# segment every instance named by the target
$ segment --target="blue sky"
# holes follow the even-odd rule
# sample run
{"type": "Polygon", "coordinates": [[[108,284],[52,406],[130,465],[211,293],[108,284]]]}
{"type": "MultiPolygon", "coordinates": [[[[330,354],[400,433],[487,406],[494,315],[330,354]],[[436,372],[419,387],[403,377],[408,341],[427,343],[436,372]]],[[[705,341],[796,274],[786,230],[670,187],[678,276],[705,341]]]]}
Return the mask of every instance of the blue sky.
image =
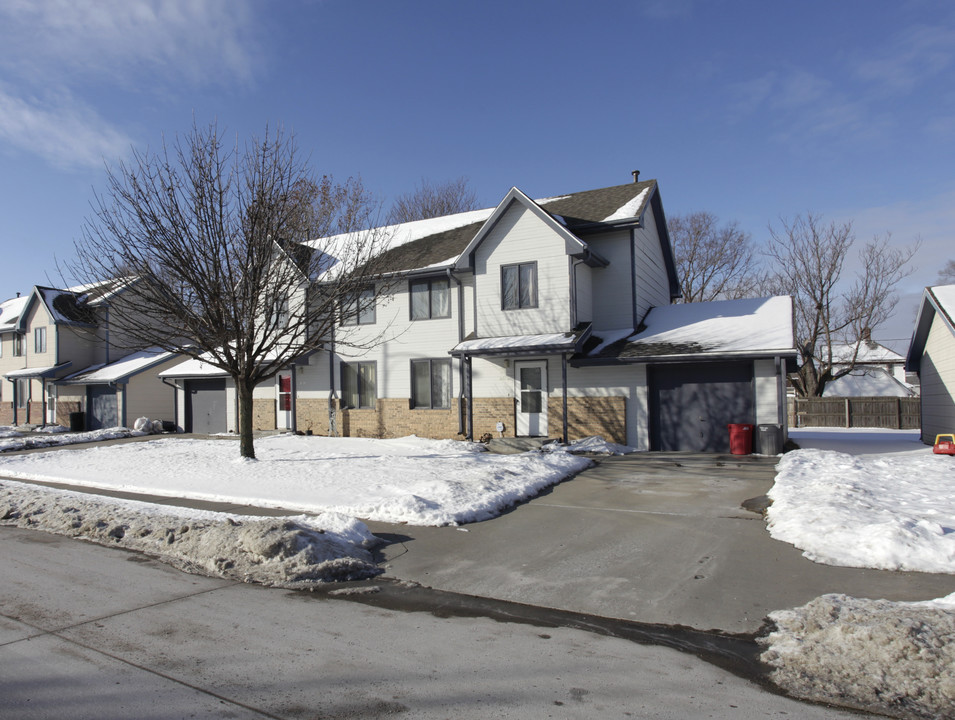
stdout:
{"type": "Polygon", "coordinates": [[[0,293],[6,299],[37,284],[60,281],[54,260],[70,258],[95,191],[105,190],[105,166],[146,148],[211,121],[242,139],[278,124],[293,132],[316,170],[343,178],[356,174],[386,204],[418,183],[468,177],[482,205],[495,205],[513,185],[537,198],[627,182],[633,169],[658,180],[668,215],[704,210],[738,223],[761,242],[770,223],[808,211],[855,224],[858,248],[874,235],[889,232],[897,245],[922,240],[915,273],[903,284],[897,318],[875,337],[907,343],[920,289],[936,282],[938,269],[955,253],[955,5],[947,1],[734,2],[714,0],[655,0],[623,2],[415,2],[198,0],[4,0],[0,5],[0,221],[3,253],[0,293]]]}

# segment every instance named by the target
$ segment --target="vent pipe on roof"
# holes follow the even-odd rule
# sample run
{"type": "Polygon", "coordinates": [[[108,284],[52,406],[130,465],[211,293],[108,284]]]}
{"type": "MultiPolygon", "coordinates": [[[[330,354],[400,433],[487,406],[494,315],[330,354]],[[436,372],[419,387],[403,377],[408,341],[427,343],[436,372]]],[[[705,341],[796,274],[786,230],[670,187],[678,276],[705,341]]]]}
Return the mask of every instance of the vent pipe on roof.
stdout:
{"type": "Polygon", "coordinates": [[[637,183],[639,181],[639,177],[640,171],[638,170],[634,170],[632,171],[633,179],[634,183],[637,183]]]}
{"type": "Polygon", "coordinates": [[[19,298],[21,294],[19,291],[16,293],[16,297],[19,298]]]}

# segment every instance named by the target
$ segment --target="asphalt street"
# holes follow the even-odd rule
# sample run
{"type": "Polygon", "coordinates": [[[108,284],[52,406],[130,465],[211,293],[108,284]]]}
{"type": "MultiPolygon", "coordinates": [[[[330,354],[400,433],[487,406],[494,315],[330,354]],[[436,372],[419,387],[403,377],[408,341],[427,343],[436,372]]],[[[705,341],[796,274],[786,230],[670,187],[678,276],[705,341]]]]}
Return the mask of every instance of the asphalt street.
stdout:
{"type": "Polygon", "coordinates": [[[285,591],[184,574],[141,555],[29,530],[0,526],[0,718],[33,719],[288,718],[572,718],[842,718],[848,720],[859,715],[790,700],[685,653],[580,630],[479,618],[441,617],[436,612],[392,610],[352,601],[356,597],[285,591]]]}

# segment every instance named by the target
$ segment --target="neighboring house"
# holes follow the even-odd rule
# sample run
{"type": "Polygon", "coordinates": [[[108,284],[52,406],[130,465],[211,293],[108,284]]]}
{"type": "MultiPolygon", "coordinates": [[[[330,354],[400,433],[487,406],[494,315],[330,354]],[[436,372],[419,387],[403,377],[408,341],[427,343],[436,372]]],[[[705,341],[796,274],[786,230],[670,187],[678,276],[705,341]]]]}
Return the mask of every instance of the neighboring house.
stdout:
{"type": "Polygon", "coordinates": [[[918,394],[917,389],[906,381],[905,366],[905,358],[899,354],[871,339],[867,332],[858,345],[852,344],[834,345],[832,349],[833,371],[841,371],[855,358],[854,368],[848,374],[828,383],[823,392],[823,397],[912,397],[918,394]]]}
{"type": "MultiPolygon", "coordinates": [[[[165,408],[166,418],[155,416],[151,419],[171,419],[174,411],[174,392],[155,376],[117,362],[130,353],[109,341],[109,310],[112,303],[121,302],[122,282],[108,281],[92,285],[63,289],[36,285],[29,295],[0,304],[0,424],[60,424],[69,426],[76,413],[84,413],[84,426],[93,428],[117,424],[126,417],[123,409],[136,408],[138,403],[158,411],[165,408]],[[157,405],[149,399],[163,394],[166,403],[157,405]],[[142,399],[133,398],[129,390],[144,394],[142,399]]],[[[171,355],[161,361],[172,363],[171,355]]]]}
{"type": "Polygon", "coordinates": [[[906,360],[906,369],[919,375],[921,389],[921,436],[924,443],[934,443],[936,435],[944,433],[955,433],[955,285],[945,285],[926,288],[923,294],[906,360]]]}
{"type": "MultiPolygon", "coordinates": [[[[479,438],[483,435],[570,438],[597,435],[642,449],[727,451],[727,423],[785,424],[785,377],[796,361],[789,297],[670,306],[680,291],[658,185],[651,180],[534,201],[514,187],[495,208],[397,225],[386,260],[388,286],[375,305],[359,313],[347,312],[324,350],[298,362],[255,391],[255,426],[354,436],[391,437],[413,434],[442,438],[479,438]]],[[[162,373],[179,386],[177,416],[187,429],[234,430],[236,409],[230,379],[194,360],[162,373]]]]}

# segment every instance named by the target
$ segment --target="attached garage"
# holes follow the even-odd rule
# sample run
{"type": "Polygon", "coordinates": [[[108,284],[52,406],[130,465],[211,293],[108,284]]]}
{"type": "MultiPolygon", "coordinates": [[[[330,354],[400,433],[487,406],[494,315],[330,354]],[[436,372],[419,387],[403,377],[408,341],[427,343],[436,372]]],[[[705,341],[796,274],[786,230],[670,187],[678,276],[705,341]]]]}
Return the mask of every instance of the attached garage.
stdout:
{"type": "Polygon", "coordinates": [[[118,403],[118,394],[115,386],[108,385],[92,385],[87,386],[87,401],[86,430],[95,430],[115,427],[121,424],[118,403]]]}
{"type": "Polygon", "coordinates": [[[650,449],[664,451],[729,452],[728,423],[756,423],[753,362],[716,362],[693,364],[651,365],[648,370],[650,449]]]}
{"type": "Polygon", "coordinates": [[[211,378],[186,380],[184,384],[185,398],[185,432],[208,434],[224,433],[228,431],[226,384],[226,379],[211,378]]]}

